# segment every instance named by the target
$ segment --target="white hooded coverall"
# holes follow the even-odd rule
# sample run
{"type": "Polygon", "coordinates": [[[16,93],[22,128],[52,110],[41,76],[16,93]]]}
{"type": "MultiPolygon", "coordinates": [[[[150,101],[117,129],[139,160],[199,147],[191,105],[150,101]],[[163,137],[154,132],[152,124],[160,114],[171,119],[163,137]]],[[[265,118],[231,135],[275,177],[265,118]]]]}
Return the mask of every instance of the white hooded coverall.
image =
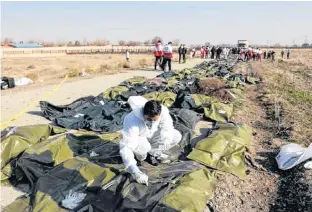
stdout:
{"type": "Polygon", "coordinates": [[[133,96],[129,98],[128,102],[132,108],[132,112],[127,115],[124,120],[122,134],[122,138],[120,142],[120,154],[123,160],[126,169],[133,166],[136,166],[137,163],[135,159],[135,155],[139,159],[144,160],[148,153],[158,158],[164,151],[169,149],[178,144],[182,137],[181,133],[174,128],[172,119],[170,115],[167,107],[161,105],[161,112],[160,117],[157,121],[153,121],[150,129],[147,125],[143,115],[143,110],[144,106],[147,101],[144,97],[138,96],[133,96]]]}

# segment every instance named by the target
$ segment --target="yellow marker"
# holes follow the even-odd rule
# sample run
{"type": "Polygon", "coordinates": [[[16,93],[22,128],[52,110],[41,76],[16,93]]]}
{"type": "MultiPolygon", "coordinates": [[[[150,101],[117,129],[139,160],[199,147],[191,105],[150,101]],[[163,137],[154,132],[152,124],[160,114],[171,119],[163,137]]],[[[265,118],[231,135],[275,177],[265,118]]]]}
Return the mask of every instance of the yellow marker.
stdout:
{"type": "Polygon", "coordinates": [[[42,101],[49,97],[54,93],[59,90],[59,89],[63,83],[67,80],[68,76],[67,74],[64,78],[54,89],[49,92],[45,94],[37,101],[35,103],[28,106],[22,110],[10,119],[0,123],[0,129],[2,130],[6,128],[10,122],[11,122],[17,119],[28,111],[32,108],[36,106],[36,104],[40,101],[42,101]]]}

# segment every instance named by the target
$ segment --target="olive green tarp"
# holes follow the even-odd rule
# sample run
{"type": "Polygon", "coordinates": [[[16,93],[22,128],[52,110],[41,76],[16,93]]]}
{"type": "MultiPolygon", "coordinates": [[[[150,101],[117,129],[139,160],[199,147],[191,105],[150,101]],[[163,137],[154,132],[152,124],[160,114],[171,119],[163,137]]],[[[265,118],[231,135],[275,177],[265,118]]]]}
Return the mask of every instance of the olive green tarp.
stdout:
{"type": "Polygon", "coordinates": [[[50,136],[66,132],[66,129],[48,125],[32,125],[28,126],[25,126],[13,128],[9,134],[1,137],[1,174],[0,172],[1,180],[1,185],[8,185],[7,181],[11,175],[12,169],[11,165],[9,164],[10,160],[16,157],[33,145],[47,140],[49,136],[50,136]]]}
{"type": "MultiPolygon", "coordinates": [[[[8,185],[7,180],[11,177],[12,169],[10,161],[23,153],[17,165],[23,166],[35,160],[44,156],[44,163],[49,164],[58,165],[64,161],[74,157],[83,147],[88,146],[89,148],[93,145],[98,144],[102,141],[109,141],[118,142],[120,139],[120,133],[114,133],[97,135],[93,132],[78,132],[75,136],[76,140],[72,137],[68,139],[70,135],[66,134],[66,130],[64,129],[48,125],[34,125],[30,126],[17,127],[12,134],[3,137],[1,146],[2,150],[1,155],[1,185],[8,185]],[[84,136],[88,136],[89,141],[79,141],[80,136],[82,139],[84,136]],[[23,155],[32,155],[32,158],[27,157],[23,157],[23,155]],[[26,164],[19,164],[24,163],[26,164]]],[[[29,181],[34,181],[37,179],[29,179],[29,181]]]]}
{"type": "Polygon", "coordinates": [[[26,212],[31,211],[30,198],[25,196],[20,196],[22,197],[19,197],[14,201],[8,205],[4,208],[1,210],[4,212],[26,212]]]}
{"type": "Polygon", "coordinates": [[[69,192],[69,190],[62,188],[70,183],[70,189],[74,190],[84,190],[96,186],[100,187],[110,181],[115,175],[109,168],[104,168],[93,163],[89,161],[85,158],[76,157],[71,159],[67,160],[59,166],[49,172],[52,174],[47,174],[41,178],[40,177],[36,183],[35,192],[35,196],[32,197],[32,204],[34,212],[41,211],[52,212],[61,210],[59,204],[69,192]]]}
{"type": "Polygon", "coordinates": [[[210,103],[213,99],[214,98],[205,95],[199,94],[191,94],[191,96],[193,99],[197,107],[198,106],[202,106],[202,105],[210,103]]]}
{"type": "Polygon", "coordinates": [[[205,168],[202,168],[186,175],[177,182],[179,186],[170,193],[164,196],[161,203],[179,211],[186,211],[184,212],[193,211],[203,211],[206,206],[206,204],[209,200],[213,198],[213,192],[215,188],[216,182],[215,173],[205,168]]]}
{"type": "Polygon", "coordinates": [[[253,77],[247,76],[246,78],[246,82],[250,84],[256,84],[260,82],[260,79],[253,77]]]}
{"type": "Polygon", "coordinates": [[[196,69],[190,68],[186,68],[182,70],[178,73],[181,74],[183,74],[185,77],[185,75],[189,75],[193,72],[197,70],[196,69]]]}
{"type": "Polygon", "coordinates": [[[176,96],[177,95],[172,92],[169,91],[165,92],[153,92],[145,94],[144,97],[148,100],[154,100],[158,101],[162,104],[168,107],[169,107],[175,102],[176,96]]]}
{"type": "Polygon", "coordinates": [[[131,85],[129,86],[133,85],[147,82],[149,80],[145,77],[141,76],[138,76],[131,78],[127,80],[126,80],[119,85],[131,85]]]}
{"type": "Polygon", "coordinates": [[[235,78],[235,80],[233,81],[227,81],[226,84],[228,87],[233,88],[237,88],[239,84],[240,85],[242,83],[239,78],[235,78]]]}
{"type": "Polygon", "coordinates": [[[208,74],[204,71],[200,71],[192,75],[193,76],[198,79],[201,79],[206,77],[207,75],[208,74]]]}
{"type": "Polygon", "coordinates": [[[209,167],[226,172],[228,172],[242,178],[246,176],[246,170],[244,160],[244,155],[247,146],[250,141],[251,135],[251,128],[246,125],[238,126],[228,123],[219,124],[219,129],[215,130],[207,138],[200,141],[189,155],[187,156],[189,159],[197,161],[209,167]]]}
{"type": "Polygon", "coordinates": [[[129,88],[125,86],[116,86],[108,89],[104,92],[103,93],[103,97],[107,99],[113,99],[117,96],[123,94],[121,93],[125,92],[129,90],[129,88]]]}
{"type": "Polygon", "coordinates": [[[63,211],[61,212],[70,211],[59,206],[59,204],[69,192],[69,190],[76,190],[81,191],[95,187],[101,187],[111,180],[116,175],[108,168],[104,168],[89,161],[85,158],[75,157],[67,160],[59,166],[52,170],[51,170],[50,174],[46,174],[37,180],[33,194],[29,197],[22,196],[9,205],[3,210],[6,212],[22,212],[31,203],[32,212],[38,212],[43,211],[48,212],[63,211]]]}
{"type": "Polygon", "coordinates": [[[230,117],[232,116],[233,110],[233,104],[229,103],[223,103],[216,101],[209,103],[209,106],[203,108],[204,110],[204,116],[209,119],[219,122],[225,122],[229,121],[230,117]]]}
{"type": "Polygon", "coordinates": [[[180,81],[178,80],[174,77],[170,78],[167,80],[168,87],[172,87],[178,83],[180,81]]]}
{"type": "Polygon", "coordinates": [[[1,138],[1,169],[13,158],[18,156],[22,152],[34,144],[47,140],[49,136],[57,134],[66,132],[66,129],[48,125],[33,125],[29,126],[24,126],[13,129],[14,133],[11,135],[4,137],[6,138],[1,138]]]}
{"type": "Polygon", "coordinates": [[[232,88],[228,90],[233,96],[235,100],[242,100],[243,98],[243,96],[242,89],[234,88],[232,88]]]}

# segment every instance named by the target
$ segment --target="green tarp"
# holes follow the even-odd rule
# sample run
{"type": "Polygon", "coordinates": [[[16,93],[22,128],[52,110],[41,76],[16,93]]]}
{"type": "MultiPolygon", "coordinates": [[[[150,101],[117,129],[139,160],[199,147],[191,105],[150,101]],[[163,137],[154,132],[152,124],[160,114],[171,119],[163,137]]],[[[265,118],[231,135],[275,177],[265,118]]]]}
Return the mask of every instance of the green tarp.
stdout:
{"type": "MultiPolygon", "coordinates": [[[[66,132],[66,130],[58,127],[47,125],[32,125],[28,126],[17,127],[13,131],[15,132],[10,135],[7,135],[1,138],[1,169],[3,169],[7,164],[10,160],[16,157],[21,153],[33,145],[43,141],[47,140],[49,136],[55,135],[57,134],[66,132]]],[[[10,165],[5,168],[5,173],[10,173],[10,165]]],[[[1,171],[1,181],[5,180],[5,175],[1,171]]]]}
{"type": "Polygon", "coordinates": [[[206,206],[207,201],[213,198],[213,193],[215,188],[216,182],[215,173],[205,168],[202,168],[186,175],[177,182],[178,187],[168,194],[163,197],[161,203],[167,206],[176,210],[185,212],[198,211],[203,211],[206,206]]]}
{"type": "Polygon", "coordinates": [[[208,107],[204,107],[204,116],[209,119],[219,122],[228,122],[233,113],[233,104],[229,103],[222,103],[218,101],[213,101],[215,102],[211,102],[208,107]]]}
{"type": "Polygon", "coordinates": [[[149,80],[145,77],[141,76],[137,76],[132,78],[131,78],[121,83],[123,85],[133,85],[141,83],[144,83],[148,81],[149,80]]]}
{"type": "Polygon", "coordinates": [[[97,135],[93,132],[77,132],[75,135],[77,140],[74,141],[69,139],[67,134],[65,129],[48,125],[34,125],[30,126],[17,127],[14,133],[3,138],[1,149],[1,185],[9,185],[7,181],[10,177],[12,173],[12,168],[10,163],[7,163],[22,153],[39,157],[44,157],[45,163],[55,166],[67,160],[72,158],[84,147],[95,142],[108,141],[119,142],[121,135],[120,133],[114,133],[97,135]],[[84,141],[86,140],[79,141],[79,137],[83,138],[85,136],[89,136],[89,141],[84,141]],[[64,133],[62,134],[55,134],[57,133],[64,133]]]}
{"type": "Polygon", "coordinates": [[[125,92],[129,90],[129,88],[125,86],[116,86],[108,89],[104,92],[103,93],[103,97],[109,99],[113,99],[117,96],[123,94],[121,93],[125,92]]]}
{"type": "Polygon", "coordinates": [[[190,75],[191,73],[195,71],[195,69],[191,68],[186,68],[182,70],[178,73],[181,74],[186,75],[190,75]]]}
{"type": "Polygon", "coordinates": [[[176,85],[179,81],[180,80],[178,80],[174,77],[167,79],[168,87],[172,87],[176,85]]]}
{"type": "Polygon", "coordinates": [[[29,212],[31,208],[30,203],[30,198],[25,196],[21,196],[1,210],[4,212],[29,212]]]}
{"type": "Polygon", "coordinates": [[[191,94],[191,96],[193,99],[197,107],[198,106],[202,106],[202,105],[210,103],[213,98],[205,95],[199,94],[191,94]]]}
{"type": "Polygon", "coordinates": [[[256,84],[260,82],[260,79],[253,77],[247,76],[246,78],[246,82],[250,84],[256,84]]]}
{"type": "Polygon", "coordinates": [[[46,212],[67,211],[59,207],[58,203],[61,203],[68,191],[61,187],[66,186],[70,183],[71,188],[82,189],[90,188],[94,186],[101,186],[105,184],[112,179],[116,175],[108,168],[104,168],[93,163],[84,158],[76,157],[71,159],[67,160],[59,166],[54,169],[48,174],[38,179],[35,189],[36,190],[34,198],[32,196],[33,204],[33,212],[45,211],[46,212]],[[55,187],[49,188],[50,184],[55,184],[55,187]],[[56,182],[51,182],[54,178],[56,182]],[[60,192],[64,192],[63,194],[60,192]]]}
{"type": "Polygon", "coordinates": [[[144,97],[148,100],[154,100],[158,101],[162,104],[168,107],[169,107],[174,103],[176,98],[176,94],[172,92],[168,91],[166,92],[153,92],[145,94],[144,97]]]}
{"type": "Polygon", "coordinates": [[[251,128],[246,125],[238,126],[232,124],[226,123],[224,124],[219,124],[219,129],[212,132],[207,138],[200,141],[193,150],[188,156],[189,159],[197,161],[209,167],[222,171],[231,173],[237,176],[242,178],[246,176],[246,170],[244,160],[244,155],[247,146],[250,141],[251,135],[251,128]]]}

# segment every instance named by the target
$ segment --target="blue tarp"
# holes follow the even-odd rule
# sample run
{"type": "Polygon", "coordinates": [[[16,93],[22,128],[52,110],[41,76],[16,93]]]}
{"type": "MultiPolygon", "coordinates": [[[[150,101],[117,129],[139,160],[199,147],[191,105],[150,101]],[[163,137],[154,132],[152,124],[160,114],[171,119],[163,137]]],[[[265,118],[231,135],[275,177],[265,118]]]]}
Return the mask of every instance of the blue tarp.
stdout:
{"type": "Polygon", "coordinates": [[[44,47],[40,44],[36,43],[10,43],[10,47],[11,46],[15,48],[39,48],[44,47]]]}

